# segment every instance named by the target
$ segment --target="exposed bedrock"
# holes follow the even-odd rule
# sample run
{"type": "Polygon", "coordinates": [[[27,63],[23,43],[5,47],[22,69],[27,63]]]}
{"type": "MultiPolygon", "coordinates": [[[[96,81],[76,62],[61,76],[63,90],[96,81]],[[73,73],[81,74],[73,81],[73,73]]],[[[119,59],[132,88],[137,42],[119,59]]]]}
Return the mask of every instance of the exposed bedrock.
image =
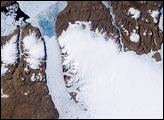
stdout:
{"type": "Polygon", "coordinates": [[[12,4],[16,2],[17,1],[5,1],[1,2],[1,8],[4,7],[5,7],[12,4]]]}
{"type": "Polygon", "coordinates": [[[92,30],[94,30],[97,28],[103,32],[106,32],[108,37],[113,38],[115,39],[118,44],[119,42],[119,35],[117,30],[112,24],[112,17],[110,14],[109,9],[106,8],[104,4],[100,1],[68,1],[68,3],[66,7],[63,11],[58,14],[56,24],[56,29],[55,27],[57,37],[59,37],[61,35],[62,31],[67,29],[69,25],[69,22],[73,23],[76,21],[91,21],[92,30]]]}
{"type": "Polygon", "coordinates": [[[160,15],[160,11],[163,6],[163,1],[119,1],[111,1],[111,5],[113,9],[113,11],[115,15],[115,24],[120,28],[121,32],[121,39],[125,49],[134,51],[138,54],[140,55],[142,54],[146,54],[152,51],[159,51],[157,50],[161,49],[161,45],[163,42],[163,31],[160,30],[158,26],[159,22],[160,15]],[[140,13],[140,15],[138,19],[134,19],[129,13],[129,9],[131,8],[135,8],[134,9],[139,11],[140,13]],[[130,37],[134,30],[136,31],[136,32],[140,37],[139,42],[133,42],[130,37]],[[154,14],[155,18],[151,17],[151,13],[154,13],[154,14]],[[155,22],[154,18],[155,19],[157,20],[155,22]],[[155,15],[155,13],[156,13],[158,14],[155,15]]]}

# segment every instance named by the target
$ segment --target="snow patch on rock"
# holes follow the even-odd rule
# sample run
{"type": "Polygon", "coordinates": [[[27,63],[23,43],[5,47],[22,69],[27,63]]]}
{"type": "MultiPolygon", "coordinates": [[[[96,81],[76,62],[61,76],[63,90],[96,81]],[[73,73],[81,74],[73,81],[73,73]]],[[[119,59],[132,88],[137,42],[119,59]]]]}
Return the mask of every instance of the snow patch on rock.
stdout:
{"type": "Polygon", "coordinates": [[[28,91],[23,94],[26,96],[31,92],[28,91]]]}
{"type": "Polygon", "coordinates": [[[139,20],[140,15],[140,11],[136,9],[132,8],[130,8],[128,12],[128,14],[133,15],[131,17],[137,20],[138,18],[139,20]]]}
{"type": "Polygon", "coordinates": [[[145,37],[147,33],[147,31],[144,31],[143,34],[145,37]]]}
{"type": "Polygon", "coordinates": [[[45,56],[44,47],[44,45],[43,40],[41,38],[37,38],[35,34],[36,33],[31,33],[31,35],[27,36],[23,39],[23,43],[24,49],[23,47],[24,51],[24,55],[26,52],[27,56],[25,58],[26,62],[27,62],[31,69],[40,69],[41,61],[42,63],[45,56]]]}
{"type": "Polygon", "coordinates": [[[8,95],[3,93],[3,89],[1,87],[1,98],[8,98],[10,96],[8,95]]]}
{"type": "Polygon", "coordinates": [[[159,21],[157,19],[160,12],[157,10],[152,10],[154,11],[150,10],[148,11],[152,17],[154,21],[154,23],[157,23],[159,21]]]}
{"type": "Polygon", "coordinates": [[[32,82],[36,81],[36,76],[34,72],[31,77],[31,81],[34,81],[32,82]]]}
{"type": "Polygon", "coordinates": [[[2,63],[1,70],[1,76],[7,72],[8,68],[7,69],[8,65],[11,65],[16,63],[16,62],[18,50],[17,49],[17,35],[13,36],[9,41],[10,42],[8,42],[4,45],[1,47],[1,59],[2,63]]]}
{"type": "Polygon", "coordinates": [[[133,32],[130,37],[130,40],[133,42],[137,42],[135,43],[139,42],[140,38],[140,37],[136,32],[136,30],[133,30],[133,32]]]}

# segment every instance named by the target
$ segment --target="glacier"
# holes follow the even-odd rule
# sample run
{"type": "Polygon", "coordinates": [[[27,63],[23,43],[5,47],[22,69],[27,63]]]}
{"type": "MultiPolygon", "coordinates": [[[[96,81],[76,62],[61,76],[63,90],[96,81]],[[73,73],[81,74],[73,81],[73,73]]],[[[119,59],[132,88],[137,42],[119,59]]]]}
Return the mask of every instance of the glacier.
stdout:
{"type": "MultiPolygon", "coordinates": [[[[128,118],[162,118],[162,107],[163,105],[161,101],[163,100],[162,96],[163,80],[161,79],[163,74],[163,60],[158,63],[150,59],[152,55],[144,56],[137,56],[135,53],[131,52],[124,53],[119,51],[116,44],[112,42],[106,42],[103,38],[104,36],[98,33],[93,33],[87,29],[82,31],[80,26],[76,24],[74,25],[70,24],[69,28],[60,36],[59,41],[61,41],[60,45],[65,45],[70,53],[71,56],[70,59],[74,59],[78,64],[79,75],[84,83],[81,87],[82,92],[78,95],[88,107],[88,111],[84,111],[81,107],[72,100],[65,86],[62,70],[61,59],[61,55],[58,41],[55,34],[55,29],[56,15],[66,7],[67,2],[58,2],[48,1],[46,2],[42,1],[38,2],[26,1],[28,2],[19,1],[20,8],[31,17],[26,21],[32,23],[33,26],[40,28],[42,34],[45,40],[47,57],[46,69],[47,79],[48,88],[57,109],[58,109],[61,119],[64,118],[70,119],[72,118],[76,119],[81,118],[128,118]],[[125,75],[129,73],[133,73],[128,76],[125,75]],[[78,38],[85,38],[83,41],[78,38]],[[93,37],[94,35],[94,34],[99,37],[93,37]],[[28,4],[32,5],[29,8],[28,4]],[[148,110],[151,114],[147,113],[148,110]],[[143,75],[143,78],[139,77],[143,75]],[[99,92],[99,96],[97,95],[99,92]]],[[[114,14],[111,12],[113,19],[113,23],[112,23],[119,32],[121,42],[121,36],[119,28],[114,24],[114,14]]],[[[86,25],[89,29],[89,25],[87,22],[86,25]]],[[[112,8],[109,4],[110,12],[112,8]]]]}

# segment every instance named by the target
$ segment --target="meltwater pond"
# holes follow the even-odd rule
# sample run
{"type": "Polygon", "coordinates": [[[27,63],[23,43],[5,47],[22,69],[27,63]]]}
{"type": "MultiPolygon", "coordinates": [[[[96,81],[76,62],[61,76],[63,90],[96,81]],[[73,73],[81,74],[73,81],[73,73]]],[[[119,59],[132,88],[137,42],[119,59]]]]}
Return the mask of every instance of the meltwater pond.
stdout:
{"type": "Polygon", "coordinates": [[[39,27],[41,30],[42,35],[45,35],[49,37],[56,36],[55,33],[55,26],[56,18],[57,14],[65,8],[66,2],[57,2],[55,5],[51,6],[46,10],[42,13],[40,15],[39,13],[38,19],[39,27]]]}
{"type": "Polygon", "coordinates": [[[45,36],[46,35],[50,37],[54,36],[54,29],[55,31],[54,26],[54,22],[47,20],[43,18],[40,18],[39,22],[39,26],[42,28],[42,32],[45,36]]]}
{"type": "Polygon", "coordinates": [[[33,26],[38,27],[40,29],[43,36],[45,35],[49,37],[55,36],[55,27],[56,15],[66,7],[67,3],[68,2],[62,1],[18,1],[20,8],[20,9],[30,17],[27,21],[28,22],[32,24],[33,26]]]}

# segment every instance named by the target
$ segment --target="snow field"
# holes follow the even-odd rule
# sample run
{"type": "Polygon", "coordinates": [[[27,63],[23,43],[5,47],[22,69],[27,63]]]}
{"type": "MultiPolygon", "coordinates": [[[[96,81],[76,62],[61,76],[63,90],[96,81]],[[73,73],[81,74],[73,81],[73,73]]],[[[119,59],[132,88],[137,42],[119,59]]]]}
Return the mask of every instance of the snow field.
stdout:
{"type": "Polygon", "coordinates": [[[8,65],[15,64],[16,62],[17,56],[18,58],[17,53],[18,53],[17,46],[17,35],[16,35],[12,37],[6,44],[1,47],[1,61],[3,62],[1,68],[1,76],[7,72],[8,68],[7,69],[8,65]]]}
{"type": "Polygon", "coordinates": [[[117,44],[112,41],[114,40],[105,41],[104,36],[97,31],[92,33],[90,30],[90,23],[80,22],[76,22],[76,24],[69,24],[69,27],[66,32],[65,30],[59,38],[59,42],[62,48],[64,46],[66,50],[69,54],[71,59],[77,63],[78,74],[80,77],[79,88],[80,86],[80,91],[77,96],[82,99],[80,102],[84,102],[88,109],[88,112],[91,116],[91,118],[163,118],[163,76],[163,62],[156,63],[151,57],[151,54],[147,55],[138,56],[133,52],[121,52],[120,54],[117,44]],[[86,29],[82,29],[82,24],[86,25],[86,29]]]}
{"type": "Polygon", "coordinates": [[[29,65],[32,69],[39,69],[42,61],[43,61],[43,60],[45,56],[44,45],[43,40],[40,39],[42,38],[36,38],[35,33],[31,33],[31,35],[27,36],[23,39],[24,53],[27,53],[28,55],[25,59],[29,65]]]}

